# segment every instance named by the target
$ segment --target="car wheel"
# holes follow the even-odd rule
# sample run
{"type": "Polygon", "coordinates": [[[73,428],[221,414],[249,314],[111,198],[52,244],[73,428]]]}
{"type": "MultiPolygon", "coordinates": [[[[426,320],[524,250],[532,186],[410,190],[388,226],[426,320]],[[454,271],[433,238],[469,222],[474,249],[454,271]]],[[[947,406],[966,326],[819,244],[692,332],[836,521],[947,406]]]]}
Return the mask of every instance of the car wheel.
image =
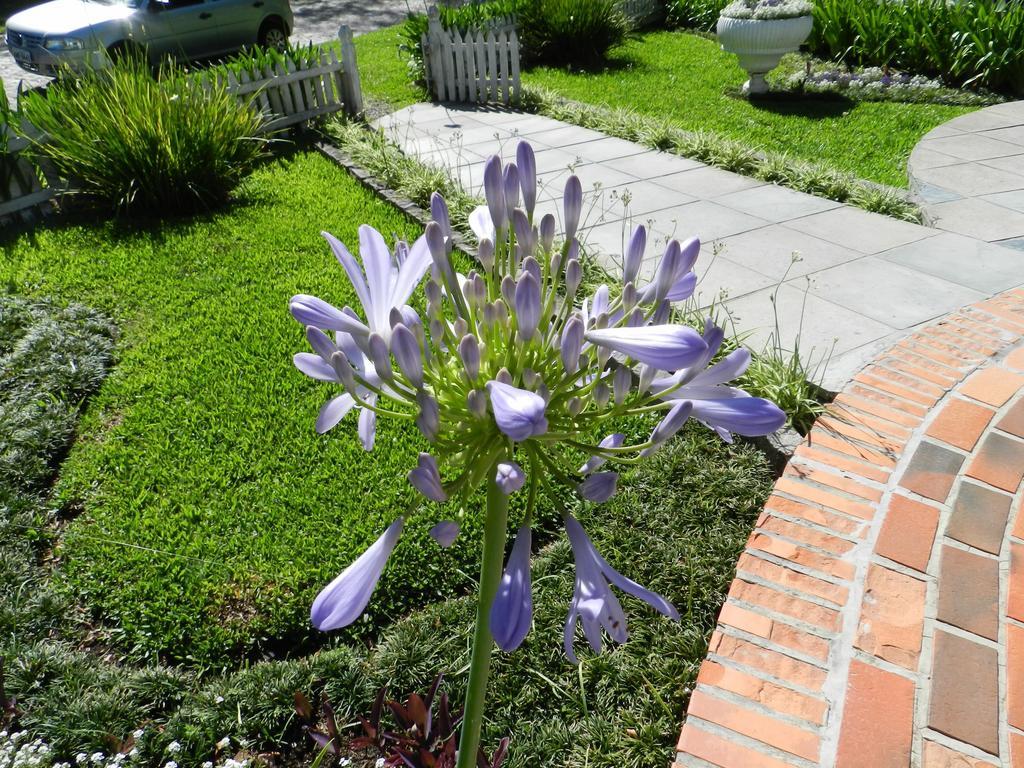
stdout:
{"type": "Polygon", "coordinates": [[[258,44],[263,47],[283,51],[287,48],[288,41],[288,37],[283,24],[279,19],[270,19],[264,23],[260,29],[257,40],[258,44]]]}

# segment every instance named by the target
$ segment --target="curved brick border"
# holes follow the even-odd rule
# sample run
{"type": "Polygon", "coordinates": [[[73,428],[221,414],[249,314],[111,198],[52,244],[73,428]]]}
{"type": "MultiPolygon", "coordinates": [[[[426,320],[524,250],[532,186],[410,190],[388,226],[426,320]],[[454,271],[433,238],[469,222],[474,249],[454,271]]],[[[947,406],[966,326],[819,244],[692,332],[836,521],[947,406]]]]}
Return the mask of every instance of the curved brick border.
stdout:
{"type": "Polygon", "coordinates": [[[679,743],[677,765],[732,768],[826,767],[847,768],[972,768],[998,765],[1024,768],[1024,382],[1024,289],[1017,289],[959,311],[899,342],[857,375],[827,409],[780,478],[748,542],[697,681],[679,743]]]}

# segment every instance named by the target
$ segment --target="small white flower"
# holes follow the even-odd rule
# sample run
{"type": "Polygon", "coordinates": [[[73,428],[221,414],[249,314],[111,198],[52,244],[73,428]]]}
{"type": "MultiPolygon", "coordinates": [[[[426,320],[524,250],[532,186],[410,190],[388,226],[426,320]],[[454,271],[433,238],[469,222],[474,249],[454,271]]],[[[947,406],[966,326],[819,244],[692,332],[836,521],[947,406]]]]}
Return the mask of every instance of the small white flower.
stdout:
{"type": "Polygon", "coordinates": [[[219,750],[227,749],[230,745],[231,741],[229,736],[224,736],[221,740],[217,742],[216,747],[219,750]]]}
{"type": "Polygon", "coordinates": [[[175,761],[171,760],[164,764],[163,768],[178,768],[178,764],[175,761]]]}
{"type": "Polygon", "coordinates": [[[178,753],[181,749],[181,745],[178,741],[173,741],[167,745],[166,750],[169,753],[173,754],[178,753]]]}
{"type": "Polygon", "coordinates": [[[138,740],[142,738],[144,734],[144,729],[137,729],[132,733],[133,739],[138,740]]]}
{"type": "Polygon", "coordinates": [[[210,761],[206,761],[202,763],[201,768],[214,768],[214,764],[210,761]]]}
{"type": "Polygon", "coordinates": [[[88,754],[83,753],[79,753],[75,755],[74,760],[77,764],[81,765],[87,762],[89,758],[88,754]]]}
{"type": "Polygon", "coordinates": [[[219,695],[215,697],[215,703],[220,704],[224,702],[225,700],[223,696],[219,695]]]}
{"type": "Polygon", "coordinates": [[[105,759],[105,754],[102,752],[96,751],[98,752],[93,753],[90,757],[91,762],[96,763],[103,763],[105,759]]]}

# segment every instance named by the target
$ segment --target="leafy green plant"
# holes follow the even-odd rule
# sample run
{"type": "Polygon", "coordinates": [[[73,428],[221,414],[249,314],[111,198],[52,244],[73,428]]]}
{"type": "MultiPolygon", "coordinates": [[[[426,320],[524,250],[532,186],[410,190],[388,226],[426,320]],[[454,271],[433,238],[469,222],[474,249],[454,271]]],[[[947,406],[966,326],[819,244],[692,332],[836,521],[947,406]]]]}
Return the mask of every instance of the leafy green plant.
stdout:
{"type": "Polygon", "coordinates": [[[668,4],[668,19],[671,25],[682,27],[693,28],[700,30],[709,31],[714,29],[722,9],[728,4],[729,0],[671,0],[668,4]]]}
{"type": "Polygon", "coordinates": [[[258,138],[263,118],[260,113],[228,92],[223,82],[205,86],[169,67],[158,81],[144,61],[128,56],[107,70],[86,72],[79,80],[64,79],[55,83],[43,93],[30,93],[23,101],[23,109],[29,120],[49,138],[36,146],[36,152],[47,159],[85,195],[105,207],[126,211],[164,214],[208,209],[225,202],[233,189],[251,172],[265,154],[265,140],[258,138]]]}
{"type": "Polygon", "coordinates": [[[525,57],[531,62],[558,65],[592,66],[604,62],[609,51],[625,42],[629,29],[629,23],[614,0],[533,0],[519,14],[519,33],[525,57]]]}

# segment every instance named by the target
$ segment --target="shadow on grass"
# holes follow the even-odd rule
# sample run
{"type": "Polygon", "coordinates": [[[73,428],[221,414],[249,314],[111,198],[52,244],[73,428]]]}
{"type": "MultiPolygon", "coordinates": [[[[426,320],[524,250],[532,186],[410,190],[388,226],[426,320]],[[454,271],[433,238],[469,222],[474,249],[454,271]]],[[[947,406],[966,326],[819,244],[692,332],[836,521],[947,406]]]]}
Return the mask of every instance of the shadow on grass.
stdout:
{"type": "Polygon", "coordinates": [[[841,117],[858,103],[844,95],[828,93],[772,92],[765,94],[746,96],[736,89],[728,92],[728,96],[735,99],[748,101],[753,108],[781,116],[793,116],[814,119],[823,119],[841,117]]]}

